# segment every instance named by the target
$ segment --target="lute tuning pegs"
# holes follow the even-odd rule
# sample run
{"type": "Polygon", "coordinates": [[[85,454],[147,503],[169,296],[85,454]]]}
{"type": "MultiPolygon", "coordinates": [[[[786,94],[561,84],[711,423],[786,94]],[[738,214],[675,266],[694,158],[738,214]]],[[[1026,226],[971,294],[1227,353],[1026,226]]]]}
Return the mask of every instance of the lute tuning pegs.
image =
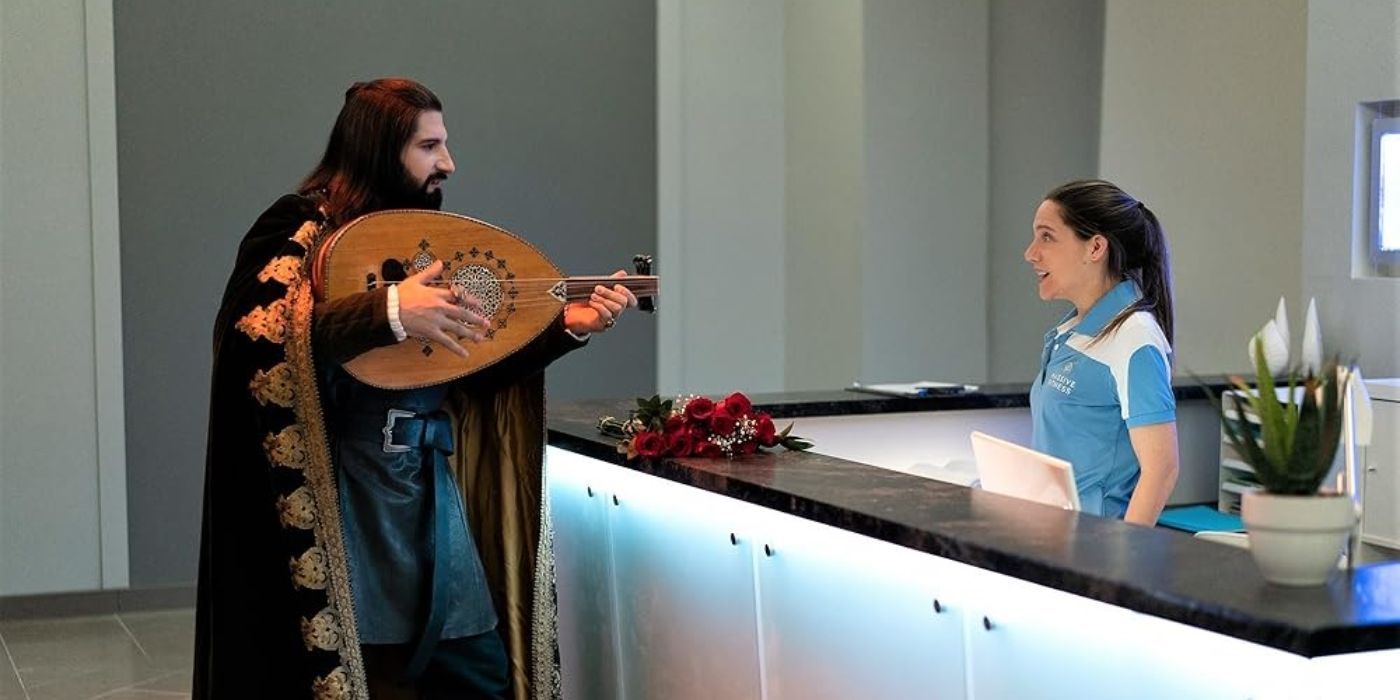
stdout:
{"type": "MultiPolygon", "coordinates": [[[[653,255],[638,254],[633,256],[633,261],[636,274],[649,276],[653,274],[653,255]]],[[[638,306],[639,310],[650,313],[654,313],[656,309],[655,301],[654,297],[646,296],[638,299],[638,306]]]]}

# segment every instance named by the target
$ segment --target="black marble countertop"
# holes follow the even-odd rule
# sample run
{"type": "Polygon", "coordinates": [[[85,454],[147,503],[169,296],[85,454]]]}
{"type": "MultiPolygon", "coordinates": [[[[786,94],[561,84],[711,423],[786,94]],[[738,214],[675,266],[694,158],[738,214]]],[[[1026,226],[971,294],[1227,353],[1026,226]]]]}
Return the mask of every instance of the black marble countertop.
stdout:
{"type": "MultiPolygon", "coordinates": [[[[1029,407],[1029,383],[978,384],[976,390],[949,395],[914,398],[891,396],[852,390],[811,391],[774,394],[751,394],[750,398],[776,418],[884,413],[1029,407]]],[[[1207,398],[1206,387],[1217,393],[1229,388],[1225,376],[1211,375],[1201,379],[1205,384],[1190,380],[1177,381],[1173,389],[1178,400],[1203,400],[1207,398]]]]}
{"type": "MultiPolygon", "coordinates": [[[[1263,580],[1246,550],[1198,540],[1180,531],[1144,527],[1063,510],[890,470],[811,453],[779,452],[736,460],[672,459],[626,463],[615,449],[615,441],[596,432],[596,420],[603,415],[625,416],[632,401],[602,400],[550,403],[549,442],[553,446],[722,495],[1081,596],[1309,657],[1400,647],[1400,562],[1369,565],[1338,574],[1326,587],[1296,589],[1270,585],[1263,580]]],[[[983,397],[899,399],[840,392],[753,396],[754,402],[781,417],[1024,406],[1025,386],[1018,393],[985,388],[983,397]]]]}

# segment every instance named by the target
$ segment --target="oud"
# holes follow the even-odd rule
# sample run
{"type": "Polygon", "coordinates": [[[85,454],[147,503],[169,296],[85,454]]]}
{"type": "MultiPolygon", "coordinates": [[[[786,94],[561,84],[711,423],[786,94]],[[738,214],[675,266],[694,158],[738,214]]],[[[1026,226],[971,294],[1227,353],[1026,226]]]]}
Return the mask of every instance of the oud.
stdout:
{"type": "Polygon", "coordinates": [[[411,389],[452,381],[489,366],[519,350],[553,324],[567,302],[588,299],[596,285],[623,285],[638,297],[641,310],[654,312],[659,279],[651,274],[651,257],[635,256],[637,275],[624,277],[590,276],[565,277],[540,251],[526,241],[494,225],[457,214],[426,210],[387,210],[358,217],[331,234],[320,247],[312,265],[312,284],[317,300],[330,300],[391,284],[442,259],[441,284],[479,299],[481,314],[489,320],[482,342],[464,345],[470,354],[464,359],[428,340],[413,338],[364,353],[342,365],[353,377],[367,384],[386,389],[411,389]]]}

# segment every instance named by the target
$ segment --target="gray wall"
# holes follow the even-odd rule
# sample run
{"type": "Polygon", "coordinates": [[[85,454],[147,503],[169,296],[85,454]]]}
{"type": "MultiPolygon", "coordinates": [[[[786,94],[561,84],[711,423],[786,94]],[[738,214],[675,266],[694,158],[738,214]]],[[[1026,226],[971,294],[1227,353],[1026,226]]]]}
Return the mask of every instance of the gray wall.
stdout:
{"type": "Polygon", "coordinates": [[[1353,276],[1352,243],[1369,235],[1366,179],[1353,166],[1357,147],[1369,148],[1365,132],[1359,132],[1358,102],[1400,99],[1400,3],[1393,0],[1355,0],[1345,3],[1317,0],[1308,4],[1307,35],[1306,168],[1303,181],[1302,288],[1304,296],[1316,296],[1327,350],[1358,358],[1366,377],[1400,377],[1400,279],[1353,276]]]}
{"type": "Polygon", "coordinates": [[[1102,77],[1104,0],[1060,0],[1029,3],[1016,0],[995,0],[991,3],[990,114],[990,161],[988,267],[988,374],[991,382],[1031,381],[1035,375],[1044,332],[1067,312],[1068,305],[1044,303],[1037,297],[1036,282],[1023,257],[1035,208],[1046,191],[1071,179],[1097,176],[1102,77]]]}
{"type": "Polygon", "coordinates": [[[786,339],[821,339],[817,342],[787,342],[784,389],[828,389],[859,376],[861,370],[863,290],[862,241],[864,237],[864,75],[863,4],[849,0],[786,0],[783,42],[785,50],[786,232],[784,259],[786,278],[786,339]]]}
{"type": "MultiPolygon", "coordinates": [[[[119,142],[131,529],[131,582],[134,587],[190,582],[195,571],[208,397],[209,329],[240,237],[261,210],[297,183],[319,156],[345,89],[354,80],[399,73],[421,79],[441,96],[459,173],[447,184],[445,208],[495,222],[537,243],[564,270],[577,274],[610,272],[656,246],[655,3],[645,0],[595,0],[587,3],[519,2],[288,3],[266,0],[222,4],[154,0],[117,4],[115,19],[119,142]]],[[[638,315],[550,369],[550,397],[639,394],[654,389],[656,370],[655,323],[638,315]]]]}
{"type": "Polygon", "coordinates": [[[1042,332],[1063,310],[1038,300],[1021,254],[1034,204],[1054,183],[1097,172],[1104,0],[1060,0],[1047,4],[1003,0],[918,2],[803,0],[757,2],[668,0],[661,5],[661,241],[684,268],[667,279],[671,313],[661,320],[662,384],[670,392],[726,391],[736,387],[796,390],[836,388],[850,382],[940,377],[968,381],[1029,381],[1042,332]],[[717,288],[711,281],[720,268],[744,284],[717,288]]]}
{"type": "Polygon", "coordinates": [[[1303,162],[1303,121],[1307,7],[1303,0],[1180,0],[1168,3],[1151,0],[1113,0],[1107,5],[1100,173],[1146,201],[1162,222],[1172,249],[1177,326],[1176,365],[1179,374],[1246,370],[1250,366],[1245,349],[1248,338],[1272,315],[1280,295],[1288,298],[1294,328],[1301,330],[1303,305],[1299,292],[1303,162]]]}
{"type": "MultiPolygon", "coordinates": [[[[890,1],[865,3],[865,188],[862,381],[910,381],[921,378],[981,381],[987,371],[987,243],[989,10],[987,0],[890,1]]],[[[833,331],[841,328],[840,319],[833,319],[833,331]]]]}

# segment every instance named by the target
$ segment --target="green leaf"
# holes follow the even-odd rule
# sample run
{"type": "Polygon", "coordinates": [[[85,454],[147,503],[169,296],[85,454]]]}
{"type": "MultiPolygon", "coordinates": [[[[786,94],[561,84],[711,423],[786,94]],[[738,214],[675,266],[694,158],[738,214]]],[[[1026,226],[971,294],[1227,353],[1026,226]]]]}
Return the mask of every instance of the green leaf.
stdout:
{"type": "Polygon", "coordinates": [[[1287,462],[1288,448],[1292,436],[1287,432],[1284,406],[1279,403],[1273,380],[1268,371],[1263,350],[1262,343],[1254,343],[1258,389],[1257,396],[1253,403],[1257,417],[1260,419],[1264,451],[1271,463],[1280,466],[1287,462]]]}
{"type": "Polygon", "coordinates": [[[779,443],[786,449],[793,451],[804,451],[813,447],[814,443],[799,437],[794,436],[784,439],[779,443]]]}

